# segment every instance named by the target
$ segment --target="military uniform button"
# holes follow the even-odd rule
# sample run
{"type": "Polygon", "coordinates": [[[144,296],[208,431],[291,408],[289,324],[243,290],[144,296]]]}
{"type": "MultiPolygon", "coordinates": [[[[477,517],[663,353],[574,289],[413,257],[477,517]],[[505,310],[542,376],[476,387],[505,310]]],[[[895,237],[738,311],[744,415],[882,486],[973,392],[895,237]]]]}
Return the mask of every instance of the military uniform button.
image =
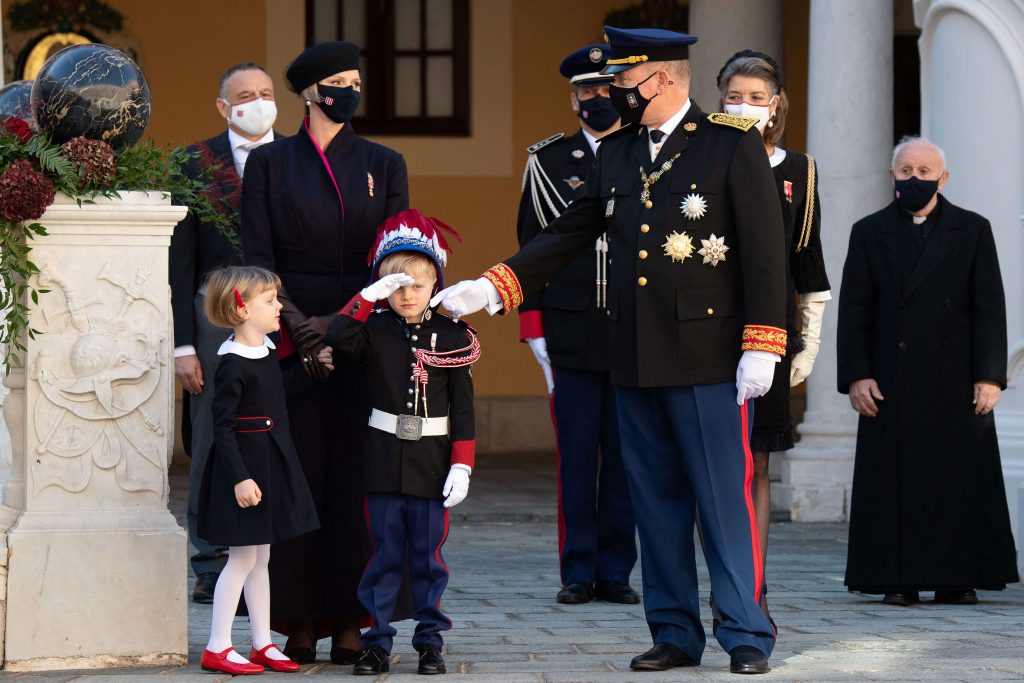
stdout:
{"type": "Polygon", "coordinates": [[[414,334],[414,335],[411,336],[412,341],[418,341],[418,336],[414,334]]]}
{"type": "Polygon", "coordinates": [[[640,259],[646,259],[648,256],[648,252],[645,250],[640,250],[639,254],[638,254],[640,259]]]}
{"type": "Polygon", "coordinates": [[[650,231],[650,227],[648,224],[645,224],[641,225],[640,229],[642,233],[646,233],[650,231]]]}
{"type": "Polygon", "coordinates": [[[695,190],[697,189],[697,185],[695,184],[691,184],[690,187],[691,190],[695,190]]]}
{"type": "Polygon", "coordinates": [[[413,403],[411,402],[407,402],[406,405],[407,408],[411,408],[413,407],[413,403]]]}
{"type": "Polygon", "coordinates": [[[644,205],[646,209],[650,209],[653,207],[653,203],[651,200],[647,200],[644,205]]]}
{"type": "Polygon", "coordinates": [[[708,308],[707,310],[707,314],[709,315],[713,315],[714,313],[714,309],[712,308],[708,308]]]}
{"type": "Polygon", "coordinates": [[[643,287],[646,286],[646,285],[648,281],[646,277],[640,276],[637,281],[639,286],[643,287]]]}
{"type": "Polygon", "coordinates": [[[416,367],[416,363],[414,362],[410,364],[410,367],[414,368],[416,367]]]}
{"type": "Polygon", "coordinates": [[[615,187],[611,187],[611,193],[615,193],[616,189],[615,187]]]}

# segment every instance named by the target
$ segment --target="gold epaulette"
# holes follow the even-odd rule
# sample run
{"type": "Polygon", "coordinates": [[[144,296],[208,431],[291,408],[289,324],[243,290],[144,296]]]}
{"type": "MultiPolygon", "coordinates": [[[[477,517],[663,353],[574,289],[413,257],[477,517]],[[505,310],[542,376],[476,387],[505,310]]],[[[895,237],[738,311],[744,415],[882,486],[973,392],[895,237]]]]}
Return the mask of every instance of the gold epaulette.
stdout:
{"type": "Polygon", "coordinates": [[[707,116],[708,121],[715,124],[732,127],[746,132],[756,125],[758,120],[754,118],[736,116],[724,113],[712,113],[707,116]]]}

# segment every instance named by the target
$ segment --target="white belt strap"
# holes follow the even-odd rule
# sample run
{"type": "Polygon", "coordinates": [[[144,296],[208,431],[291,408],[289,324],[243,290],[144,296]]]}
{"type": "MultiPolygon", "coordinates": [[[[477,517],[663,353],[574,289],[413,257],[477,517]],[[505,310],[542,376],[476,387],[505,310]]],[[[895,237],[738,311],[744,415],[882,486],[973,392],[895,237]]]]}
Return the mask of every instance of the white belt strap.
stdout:
{"type": "Polygon", "coordinates": [[[369,426],[396,435],[400,438],[411,440],[415,440],[422,436],[445,436],[449,433],[447,416],[443,417],[427,418],[405,415],[396,415],[375,409],[373,409],[369,421],[369,426]],[[410,423],[417,423],[420,427],[417,435],[413,436],[410,430],[410,423]]]}

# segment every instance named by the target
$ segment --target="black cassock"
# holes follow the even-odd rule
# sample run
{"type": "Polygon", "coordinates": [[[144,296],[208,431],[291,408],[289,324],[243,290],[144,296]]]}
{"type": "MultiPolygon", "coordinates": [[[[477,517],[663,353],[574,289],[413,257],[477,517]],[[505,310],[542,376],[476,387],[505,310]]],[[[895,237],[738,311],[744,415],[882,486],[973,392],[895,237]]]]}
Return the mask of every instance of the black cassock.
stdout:
{"type": "Polygon", "coordinates": [[[1006,388],[1007,344],[1004,295],[994,239],[987,219],[949,203],[940,194],[938,206],[920,227],[894,203],[853,225],[839,304],[838,353],[838,387],[845,394],[856,380],[875,378],[884,397],[875,418],[860,416],[852,497],[846,585],[852,590],[873,593],[943,589],[1000,588],[1019,580],[1001,469],[994,415],[974,415],[973,383],[988,379],[1006,388]]]}

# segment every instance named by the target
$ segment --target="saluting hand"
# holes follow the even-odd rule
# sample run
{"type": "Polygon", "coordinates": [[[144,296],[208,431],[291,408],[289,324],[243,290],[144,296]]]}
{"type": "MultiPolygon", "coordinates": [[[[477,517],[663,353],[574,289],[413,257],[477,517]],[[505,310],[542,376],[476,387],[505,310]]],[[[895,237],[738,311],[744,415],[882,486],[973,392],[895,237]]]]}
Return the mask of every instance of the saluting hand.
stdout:
{"type": "Polygon", "coordinates": [[[869,417],[875,417],[878,413],[878,407],[875,401],[881,401],[885,399],[881,393],[877,383],[874,379],[863,379],[851,383],[849,390],[849,399],[853,408],[862,415],[869,417]]]}
{"type": "Polygon", "coordinates": [[[255,481],[250,478],[237,483],[234,488],[237,503],[242,508],[246,508],[258,505],[261,501],[262,497],[262,493],[255,481]]]}
{"type": "Polygon", "coordinates": [[[994,408],[1000,397],[1001,387],[996,383],[988,380],[985,380],[974,383],[974,392],[973,403],[975,407],[975,413],[978,415],[988,415],[994,408]]]}
{"type": "Polygon", "coordinates": [[[416,280],[404,273],[395,273],[381,277],[375,282],[363,289],[360,293],[363,298],[369,301],[377,301],[386,299],[402,287],[414,284],[416,280]]]}

